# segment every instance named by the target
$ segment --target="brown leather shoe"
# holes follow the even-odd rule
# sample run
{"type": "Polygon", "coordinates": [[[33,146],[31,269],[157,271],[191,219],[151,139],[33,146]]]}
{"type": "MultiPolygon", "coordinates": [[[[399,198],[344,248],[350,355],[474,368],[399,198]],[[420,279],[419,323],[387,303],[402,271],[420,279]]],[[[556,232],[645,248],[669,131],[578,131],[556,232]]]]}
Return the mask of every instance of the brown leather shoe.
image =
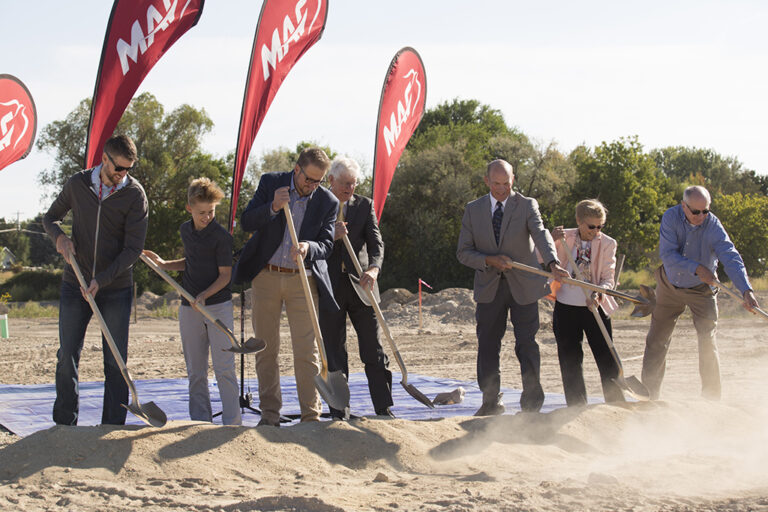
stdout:
{"type": "Polygon", "coordinates": [[[275,422],[271,421],[268,420],[262,417],[258,423],[257,422],[257,426],[265,426],[280,427],[280,422],[279,420],[275,422]]]}
{"type": "Polygon", "coordinates": [[[473,416],[487,416],[500,415],[505,412],[505,407],[502,401],[502,397],[503,393],[499,393],[495,400],[489,401],[484,401],[481,407],[477,411],[473,416]]]}

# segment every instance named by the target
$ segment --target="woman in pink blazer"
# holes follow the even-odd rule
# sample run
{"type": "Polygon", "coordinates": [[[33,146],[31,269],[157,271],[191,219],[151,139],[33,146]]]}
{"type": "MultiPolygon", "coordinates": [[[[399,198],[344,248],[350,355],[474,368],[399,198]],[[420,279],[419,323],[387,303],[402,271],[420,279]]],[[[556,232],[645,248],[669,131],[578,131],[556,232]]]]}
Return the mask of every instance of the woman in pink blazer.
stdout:
{"type": "MultiPolygon", "coordinates": [[[[597,307],[608,333],[612,333],[609,315],[619,307],[611,296],[594,292],[587,297],[582,288],[564,283],[552,282],[552,289],[556,299],[553,317],[553,328],[556,340],[566,402],[568,406],[586,405],[587,397],[582,368],[583,359],[582,342],[585,333],[600,374],[605,402],[625,401],[622,392],[612,379],[618,376],[618,367],[589,307],[597,307]]],[[[561,240],[565,240],[573,255],[573,259],[588,282],[607,288],[613,288],[616,262],[616,241],[602,232],[606,221],[606,209],[598,200],[588,199],[578,203],[576,207],[577,228],[564,229],[559,225],[551,234],[556,241],[558,258],[572,275],[576,274],[570,263],[561,240]]]]}

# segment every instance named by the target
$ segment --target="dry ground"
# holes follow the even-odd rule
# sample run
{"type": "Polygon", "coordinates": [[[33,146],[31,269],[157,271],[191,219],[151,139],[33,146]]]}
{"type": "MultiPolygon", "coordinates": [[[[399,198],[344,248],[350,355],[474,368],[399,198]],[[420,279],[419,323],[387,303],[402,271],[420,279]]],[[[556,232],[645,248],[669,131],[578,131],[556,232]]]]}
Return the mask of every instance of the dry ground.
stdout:
{"type": "MultiPolygon", "coordinates": [[[[171,422],[162,429],[139,427],[56,427],[22,439],[0,433],[0,510],[45,510],[62,507],[68,510],[126,510],[141,507],[151,510],[687,510],[768,510],[768,442],[766,384],[768,364],[768,321],[742,313],[728,297],[721,297],[719,340],[724,386],[722,402],[714,403],[700,399],[695,336],[689,317],[680,320],[670,352],[663,402],[564,409],[548,414],[521,414],[492,418],[457,418],[423,422],[366,419],[348,423],[325,423],[277,429],[214,426],[190,422],[171,422]]],[[[448,290],[425,299],[423,328],[419,330],[416,303],[390,305],[385,311],[409,372],[473,381],[475,377],[476,341],[467,290],[448,290]]],[[[0,341],[0,382],[18,384],[53,382],[57,334],[57,320],[13,320],[10,340],[0,341]]],[[[176,321],[151,317],[143,307],[131,329],[128,365],[135,379],[185,377],[185,371],[176,321]]],[[[648,319],[627,319],[625,310],[614,323],[615,341],[628,375],[639,375],[648,319]]],[[[548,321],[550,306],[542,303],[542,327],[539,337],[542,354],[542,381],[546,392],[562,392],[554,341],[548,321]]],[[[102,369],[98,333],[94,322],[88,333],[81,363],[82,380],[99,380],[102,369]]],[[[502,386],[520,388],[520,379],[509,332],[502,351],[502,386]]],[[[589,394],[601,396],[596,369],[587,350],[585,369],[589,394]]],[[[284,350],[280,363],[285,374],[292,370],[290,350],[284,350]]],[[[363,371],[354,356],[351,371],[363,371]]]]}

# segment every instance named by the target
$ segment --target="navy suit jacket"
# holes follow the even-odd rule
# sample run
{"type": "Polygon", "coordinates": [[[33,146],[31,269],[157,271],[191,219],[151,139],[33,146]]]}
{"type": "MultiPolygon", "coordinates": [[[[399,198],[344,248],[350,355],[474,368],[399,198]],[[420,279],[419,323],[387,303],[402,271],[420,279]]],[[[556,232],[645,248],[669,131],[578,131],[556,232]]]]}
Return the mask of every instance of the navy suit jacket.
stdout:
{"type": "MultiPolygon", "coordinates": [[[[261,176],[257,190],[241,216],[241,230],[254,233],[243,249],[240,257],[233,271],[233,283],[238,284],[251,281],[268,263],[282,242],[287,225],[285,214],[283,210],[271,216],[271,208],[275,190],[290,185],[294,171],[276,173],[268,173],[261,176]]],[[[335,301],[328,273],[326,260],[333,250],[333,232],[339,204],[337,198],[329,191],[323,187],[318,187],[310,197],[300,230],[297,234],[299,241],[308,242],[309,248],[305,261],[309,266],[315,279],[319,295],[319,308],[337,312],[339,308],[335,301]]]]}

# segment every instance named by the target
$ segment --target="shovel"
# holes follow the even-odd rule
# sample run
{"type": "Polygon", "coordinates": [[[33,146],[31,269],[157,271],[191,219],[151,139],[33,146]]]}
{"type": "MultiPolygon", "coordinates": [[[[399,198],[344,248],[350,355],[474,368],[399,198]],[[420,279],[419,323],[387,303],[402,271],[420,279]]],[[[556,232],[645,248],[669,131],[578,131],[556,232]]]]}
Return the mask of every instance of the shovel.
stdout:
{"type": "MultiPolygon", "coordinates": [[[[744,303],[744,299],[737,292],[718,281],[715,281],[715,286],[719,288],[735,299],[743,303],[744,303]]],[[[768,318],[768,313],[759,307],[755,307],[754,310],[764,317],[768,318]]]]}
{"type": "MultiPolygon", "coordinates": [[[[159,427],[163,427],[167,421],[167,415],[153,402],[149,402],[143,405],[139,403],[137,392],[134,384],[130,376],[126,365],[116,346],[113,338],[99,309],[92,295],[88,293],[84,293],[94,314],[97,318],[102,332],[117,363],[123,377],[130,389],[131,401],[128,405],[122,404],[125,408],[150,426],[159,427]]],[[[75,258],[74,253],[70,252],[69,259],[77,277],[79,283],[83,291],[87,290],[87,286],[80,269],[75,258]]]]}
{"type": "MultiPolygon", "coordinates": [[[[596,307],[589,308],[593,314],[614,360],[618,368],[618,376],[612,379],[622,390],[637,400],[642,401],[646,401],[650,400],[650,393],[646,387],[641,381],[634,376],[624,377],[623,367],[610,335],[596,307]]],[[[575,263],[571,250],[565,240],[561,239],[560,241],[567,255],[571,266],[579,279],[583,281],[584,277],[581,271],[575,263]]],[[[589,298],[591,294],[584,287],[582,289],[586,297],[589,298]]]]}
{"type": "MultiPolygon", "coordinates": [[[[656,298],[654,289],[644,285],[640,285],[640,296],[634,296],[611,289],[607,289],[582,280],[563,277],[561,281],[586,289],[610,295],[624,299],[636,304],[630,316],[637,317],[644,317],[651,314],[656,304],[656,298]]],[[[553,278],[553,275],[549,272],[517,262],[513,261],[509,265],[516,269],[544,276],[553,278]]]]}
{"type": "MultiPolygon", "coordinates": [[[[299,271],[305,297],[310,315],[321,360],[321,373],[314,378],[317,390],[329,406],[335,409],[342,410],[349,406],[350,394],[347,382],[342,372],[338,371],[328,372],[327,358],[316,312],[303,260],[298,254],[296,260],[299,271]]],[[[283,207],[285,214],[293,245],[298,248],[299,243],[289,205],[287,202],[283,207]]]]}
{"type": "MultiPolygon", "coordinates": [[[[386,322],[384,318],[379,305],[373,293],[372,286],[364,289],[374,310],[379,323],[391,348],[397,362],[400,368],[402,377],[401,384],[406,391],[415,399],[430,408],[434,408],[434,404],[420,391],[413,385],[408,383],[407,378],[407,370],[386,322]]],[[[355,267],[358,276],[362,276],[362,268],[347,235],[343,235],[343,242],[355,267]]]]}
{"type": "MultiPolygon", "coordinates": [[[[226,349],[227,351],[245,354],[258,352],[262,350],[266,347],[265,341],[251,337],[241,345],[236,339],[231,330],[202,305],[192,306],[209,320],[215,324],[217,328],[224,332],[232,344],[232,348],[226,349]]],[[[148,266],[167,282],[191,304],[195,301],[194,297],[146,255],[142,253],[140,257],[148,266]]]]}

